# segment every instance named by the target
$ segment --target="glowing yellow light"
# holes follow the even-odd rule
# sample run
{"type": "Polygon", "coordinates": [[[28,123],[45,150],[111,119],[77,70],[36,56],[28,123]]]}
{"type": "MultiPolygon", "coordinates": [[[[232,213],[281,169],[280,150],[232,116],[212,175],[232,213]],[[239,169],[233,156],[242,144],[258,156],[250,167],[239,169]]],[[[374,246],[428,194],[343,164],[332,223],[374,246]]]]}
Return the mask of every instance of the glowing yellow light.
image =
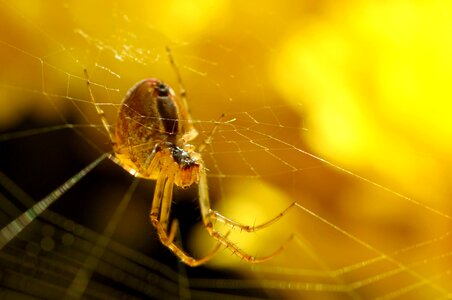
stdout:
{"type": "Polygon", "coordinates": [[[227,12],[227,2],[222,0],[216,1],[200,0],[188,1],[175,0],[171,1],[159,2],[157,7],[155,2],[144,1],[142,4],[150,14],[149,24],[162,29],[169,36],[173,38],[188,38],[193,35],[200,34],[207,28],[211,28],[216,25],[220,25],[227,12]]]}
{"type": "Polygon", "coordinates": [[[405,1],[393,1],[389,3],[371,2],[350,6],[347,12],[332,12],[333,17],[324,22],[320,21],[296,28],[281,44],[282,55],[276,56],[270,71],[276,74],[274,84],[287,101],[293,102],[296,109],[309,111],[309,118],[307,139],[320,155],[347,165],[368,167],[390,176],[409,187],[424,188],[418,184],[428,171],[429,176],[438,176],[438,183],[441,173],[435,174],[435,163],[427,159],[416,149],[426,143],[440,153],[449,153],[452,148],[452,125],[450,121],[452,76],[450,75],[452,68],[452,31],[451,4],[440,2],[417,3],[405,1]]]}

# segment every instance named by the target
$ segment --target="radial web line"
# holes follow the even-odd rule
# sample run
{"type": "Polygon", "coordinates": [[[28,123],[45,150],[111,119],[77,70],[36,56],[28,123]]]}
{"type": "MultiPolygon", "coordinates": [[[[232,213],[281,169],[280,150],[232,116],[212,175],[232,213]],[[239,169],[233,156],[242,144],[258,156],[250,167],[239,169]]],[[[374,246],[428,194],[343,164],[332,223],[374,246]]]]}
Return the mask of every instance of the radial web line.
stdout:
{"type": "Polygon", "coordinates": [[[68,180],[52,192],[47,196],[38,202],[25,212],[10,223],[0,230],[0,250],[11,240],[43,212],[53,203],[57,200],[68,190],[73,186],[82,178],[87,174],[104,159],[107,157],[107,154],[103,154],[98,158],[68,180]]]}

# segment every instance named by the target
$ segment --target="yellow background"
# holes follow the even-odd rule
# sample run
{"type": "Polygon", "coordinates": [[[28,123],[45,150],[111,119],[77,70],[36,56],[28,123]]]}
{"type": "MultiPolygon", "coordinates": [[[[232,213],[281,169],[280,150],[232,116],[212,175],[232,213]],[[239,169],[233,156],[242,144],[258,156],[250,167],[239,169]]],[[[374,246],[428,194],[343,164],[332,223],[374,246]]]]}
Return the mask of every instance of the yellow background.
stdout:
{"type": "MultiPolygon", "coordinates": [[[[224,188],[214,206],[226,215],[248,223],[264,221],[295,201],[371,246],[371,250],[299,209],[292,210],[284,220],[260,234],[234,233],[237,244],[253,253],[269,254],[294,231],[298,239],[269,264],[297,270],[315,269],[328,278],[326,270],[336,270],[380,256],[378,250],[394,257],[395,261],[409,266],[427,258],[427,263],[413,267],[420,275],[450,291],[447,259],[432,259],[438,255],[447,255],[450,241],[442,239],[426,249],[418,247],[407,256],[396,256],[398,250],[434,239],[448,232],[451,188],[450,180],[452,137],[451,111],[452,27],[451,4],[447,1],[205,1],[134,1],[132,5],[125,2],[76,1],[59,4],[35,1],[16,1],[10,4],[2,3],[0,36],[2,68],[0,90],[0,126],[7,131],[31,110],[37,119],[60,119],[57,113],[78,107],[88,117],[88,123],[98,123],[94,108],[88,103],[78,102],[71,104],[70,97],[88,100],[82,66],[87,67],[95,86],[96,97],[109,104],[105,109],[111,123],[123,95],[137,80],[153,76],[165,79],[177,90],[177,83],[163,47],[170,46],[187,87],[192,115],[204,137],[221,113],[238,119],[224,127],[222,136],[227,138],[229,128],[238,148],[227,149],[231,155],[221,155],[223,141],[220,136],[211,153],[206,155],[207,168],[211,171],[212,191],[216,183],[224,188]],[[256,171],[241,161],[239,153],[249,146],[255,153],[244,158],[256,171]],[[269,151],[251,143],[266,138],[269,151]],[[260,136],[245,129],[250,120],[255,126],[251,129],[265,133],[260,136]],[[283,161],[268,161],[268,153],[282,156],[283,161]],[[52,98],[53,106],[43,100],[46,94],[63,95],[52,98]],[[209,165],[210,158],[221,159],[220,167],[209,165]],[[312,159],[300,149],[330,162],[312,159]],[[237,132],[245,133],[245,141],[238,141],[237,132]],[[280,125],[281,129],[267,128],[265,124],[280,125]],[[313,192],[307,193],[302,187],[313,186],[313,192]]],[[[422,281],[411,274],[382,283],[377,287],[361,292],[364,298],[385,294],[422,281]]],[[[246,269],[249,277],[267,278],[265,272],[248,272],[250,267],[225,251],[224,256],[211,262],[218,268],[246,269]]],[[[383,258],[387,264],[349,276],[338,276],[347,285],[397,266],[383,258]]],[[[205,235],[196,233],[189,249],[204,254],[211,243],[205,235]]],[[[437,294],[426,284],[414,289],[420,293],[408,295],[425,299],[437,294]]],[[[322,281],[315,276],[308,279],[295,275],[280,279],[301,283],[322,281]]],[[[328,298],[326,291],[314,296],[328,298]]],[[[87,139],[97,139],[87,133],[87,139]]]]}

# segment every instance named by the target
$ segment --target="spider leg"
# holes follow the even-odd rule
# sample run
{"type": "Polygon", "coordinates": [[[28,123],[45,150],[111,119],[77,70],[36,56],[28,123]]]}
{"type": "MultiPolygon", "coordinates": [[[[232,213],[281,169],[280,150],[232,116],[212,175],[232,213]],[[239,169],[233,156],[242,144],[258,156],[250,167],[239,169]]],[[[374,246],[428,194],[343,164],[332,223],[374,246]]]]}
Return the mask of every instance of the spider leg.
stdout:
{"type": "Polygon", "coordinates": [[[179,87],[179,97],[176,98],[177,103],[178,101],[181,116],[185,116],[186,120],[179,119],[179,122],[183,122],[184,132],[183,139],[187,142],[192,140],[199,134],[194,127],[192,121],[190,117],[189,110],[187,102],[187,94],[185,86],[182,80],[182,77],[173,57],[170,49],[167,45],[166,49],[169,60],[172,67],[176,75],[179,87]]]}
{"type": "Polygon", "coordinates": [[[169,60],[172,67],[176,75],[180,90],[180,92],[179,92],[184,104],[185,108],[187,108],[187,99],[185,86],[184,86],[180,72],[173,58],[170,48],[167,45],[166,49],[169,60]]]}
{"type": "Polygon", "coordinates": [[[217,240],[227,248],[231,250],[233,254],[250,263],[261,263],[267,261],[271,259],[286,249],[289,244],[293,239],[295,235],[291,235],[288,240],[287,240],[275,251],[269,255],[260,257],[252,256],[236,246],[234,243],[227,239],[227,235],[223,235],[216,230],[212,227],[208,227],[207,229],[210,235],[216,240],[217,240]]]}
{"type": "Polygon", "coordinates": [[[165,174],[162,174],[165,172],[160,172],[158,177],[156,183],[153,199],[150,214],[150,218],[153,225],[156,226],[156,224],[159,220],[161,202],[162,202],[164,186],[166,179],[167,179],[165,174]]]}
{"type": "MultiPolygon", "coordinates": [[[[166,180],[163,192],[161,204],[160,217],[159,222],[165,231],[166,232],[167,231],[168,223],[173,196],[174,179],[174,175],[170,175],[166,180]]],[[[173,173],[170,171],[171,174],[175,174],[173,173]]]]}
{"type": "Polygon", "coordinates": [[[198,147],[198,153],[202,153],[205,149],[206,147],[212,143],[213,136],[215,133],[218,127],[222,124],[221,121],[225,116],[225,115],[223,112],[221,115],[215,123],[215,124],[211,131],[204,140],[198,147]]]}
{"type": "Polygon", "coordinates": [[[296,202],[294,202],[290,205],[280,213],[271,219],[261,224],[251,226],[242,224],[224,216],[218,212],[213,210],[209,210],[209,217],[213,220],[217,220],[225,224],[229,225],[233,228],[238,228],[241,230],[248,232],[253,232],[268,227],[273,224],[275,223],[288,213],[290,209],[291,209],[296,206],[296,202]]]}
{"type": "MultiPolygon", "coordinates": [[[[222,244],[229,249],[235,254],[242,259],[250,263],[260,263],[268,260],[272,258],[284,250],[294,237],[293,235],[274,252],[268,256],[258,257],[253,256],[247,253],[239,248],[231,241],[227,239],[227,235],[224,235],[214,229],[212,220],[215,220],[212,217],[212,211],[210,207],[210,202],[208,192],[207,177],[205,172],[201,172],[198,186],[199,192],[199,198],[200,208],[204,225],[210,236],[222,244]]],[[[262,224],[267,226],[276,221],[277,220],[270,220],[269,222],[262,224]]]]}
{"type": "Polygon", "coordinates": [[[88,76],[88,72],[87,69],[84,69],[84,73],[86,78],[87,87],[89,92],[91,102],[93,103],[96,109],[96,111],[100,118],[106,131],[107,131],[109,137],[112,144],[115,144],[115,141],[114,136],[109,123],[105,116],[104,112],[96,102],[91,88],[91,83],[88,76]]]}
{"type": "Polygon", "coordinates": [[[173,242],[175,238],[179,227],[179,223],[177,219],[174,219],[171,224],[171,225],[169,233],[168,240],[171,242],[173,242]]]}
{"type": "Polygon", "coordinates": [[[211,259],[219,250],[222,243],[218,242],[211,251],[204,257],[197,259],[188,254],[179,246],[174,243],[174,238],[178,228],[178,223],[175,219],[171,226],[170,233],[167,232],[168,222],[172,198],[172,194],[174,182],[174,173],[169,170],[162,170],[158,176],[150,214],[150,218],[153,225],[156,228],[159,238],[163,244],[168,248],[186,264],[193,267],[201,265],[211,259]]]}

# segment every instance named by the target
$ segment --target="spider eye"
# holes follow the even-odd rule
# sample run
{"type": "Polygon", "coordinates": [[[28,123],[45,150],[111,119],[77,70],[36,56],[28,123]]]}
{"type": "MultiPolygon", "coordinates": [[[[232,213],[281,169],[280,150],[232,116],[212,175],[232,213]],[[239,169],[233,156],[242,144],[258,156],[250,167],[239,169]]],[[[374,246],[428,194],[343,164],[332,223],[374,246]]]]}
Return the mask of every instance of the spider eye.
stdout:
{"type": "Polygon", "coordinates": [[[167,86],[163,83],[159,83],[156,87],[157,93],[158,91],[158,96],[159,96],[163,97],[168,96],[169,92],[169,90],[168,86],[167,86]]]}

